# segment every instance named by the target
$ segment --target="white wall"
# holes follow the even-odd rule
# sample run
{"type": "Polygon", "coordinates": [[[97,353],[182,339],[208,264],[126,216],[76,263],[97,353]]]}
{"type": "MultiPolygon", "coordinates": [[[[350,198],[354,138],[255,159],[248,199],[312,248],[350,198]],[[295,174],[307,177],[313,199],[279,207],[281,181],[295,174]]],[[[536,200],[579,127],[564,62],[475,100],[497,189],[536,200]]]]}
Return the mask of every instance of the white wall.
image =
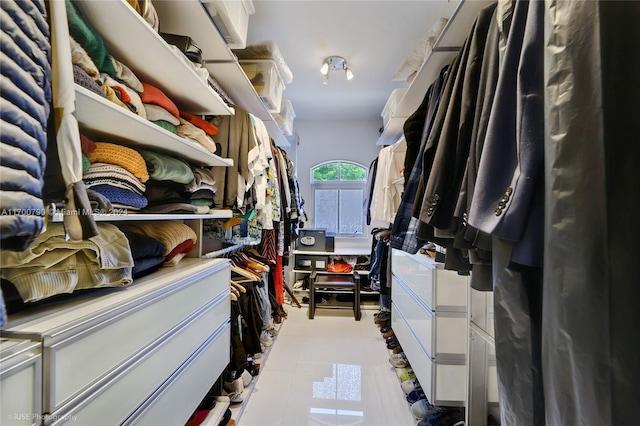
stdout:
{"type": "MultiPolygon", "coordinates": [[[[379,136],[380,120],[364,121],[296,121],[294,123],[294,130],[299,136],[299,146],[286,148],[287,153],[294,151],[290,155],[295,165],[301,194],[305,201],[305,207],[309,220],[305,226],[312,229],[314,225],[313,213],[314,209],[312,191],[310,185],[310,168],[322,162],[333,160],[348,160],[362,164],[368,168],[371,163],[378,155],[381,147],[376,145],[379,136]]],[[[367,231],[365,231],[365,241],[361,241],[357,244],[351,244],[345,240],[336,241],[337,246],[369,244],[370,239],[367,231]]]]}

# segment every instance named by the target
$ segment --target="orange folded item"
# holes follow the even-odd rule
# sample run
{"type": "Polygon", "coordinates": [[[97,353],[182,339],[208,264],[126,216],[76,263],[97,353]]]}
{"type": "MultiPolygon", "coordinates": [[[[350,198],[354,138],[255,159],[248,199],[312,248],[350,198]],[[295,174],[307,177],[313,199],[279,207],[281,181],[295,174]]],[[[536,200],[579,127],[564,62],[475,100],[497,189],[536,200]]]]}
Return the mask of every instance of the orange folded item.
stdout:
{"type": "Polygon", "coordinates": [[[144,89],[144,91],[140,93],[140,97],[143,103],[154,104],[162,107],[174,116],[179,118],[179,111],[177,107],[170,98],[165,95],[161,90],[150,84],[145,82],[142,82],[144,89]]]}
{"type": "Polygon", "coordinates": [[[180,117],[203,130],[210,136],[213,136],[217,134],[219,130],[216,126],[192,114],[186,112],[180,111],[180,117]]]}

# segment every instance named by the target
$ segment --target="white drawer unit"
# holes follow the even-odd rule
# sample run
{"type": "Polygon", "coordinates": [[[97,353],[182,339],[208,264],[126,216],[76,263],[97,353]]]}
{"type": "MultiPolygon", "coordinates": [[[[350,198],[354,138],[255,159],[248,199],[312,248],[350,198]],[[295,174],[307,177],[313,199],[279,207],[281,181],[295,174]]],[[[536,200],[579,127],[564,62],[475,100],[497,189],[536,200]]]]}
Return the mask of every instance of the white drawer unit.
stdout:
{"type": "MultiPolygon", "coordinates": [[[[55,425],[77,420],[84,424],[97,425],[102,424],[106,425],[119,424],[136,410],[141,401],[145,400],[175,372],[177,366],[181,366],[217,328],[228,326],[229,310],[228,296],[224,294],[197,316],[149,349],[127,363],[122,365],[120,369],[95,386],[90,391],[71,403],[68,408],[55,413],[54,421],[46,424],[55,425]]],[[[209,382],[209,388],[222,370],[213,370],[214,376],[209,382]]],[[[229,339],[223,345],[224,350],[222,354],[228,354],[229,339]]],[[[195,398],[196,406],[199,401],[195,398]]]]}
{"type": "MultiPolygon", "coordinates": [[[[47,424],[57,424],[75,418],[86,424],[117,424],[132,414],[141,402],[147,398],[218,329],[229,321],[230,311],[228,296],[230,272],[227,260],[184,259],[177,267],[167,268],[137,281],[129,287],[95,292],[62,304],[24,313],[12,318],[4,334],[16,337],[26,337],[41,341],[43,352],[43,411],[52,415],[47,424]]],[[[228,339],[223,354],[228,354],[228,339]]],[[[214,371],[219,376],[222,369],[214,371]]]]}
{"type": "Polygon", "coordinates": [[[144,404],[126,421],[123,425],[147,425],[151,426],[166,425],[177,425],[182,423],[198,405],[199,401],[193,398],[194,392],[203,396],[209,389],[218,376],[218,372],[223,370],[229,362],[229,356],[220,356],[224,354],[229,354],[230,324],[226,324],[209,338],[177,372],[144,404]]]}
{"type": "Polygon", "coordinates": [[[429,401],[435,405],[450,406],[463,406],[466,394],[466,374],[465,357],[442,358],[435,361],[425,352],[416,335],[415,330],[411,328],[403,314],[393,302],[392,305],[392,327],[422,387],[429,401]]]}
{"type": "Polygon", "coordinates": [[[467,301],[468,277],[459,275],[455,272],[443,269],[443,265],[424,255],[412,255],[397,249],[392,249],[392,266],[393,274],[402,280],[424,304],[434,311],[450,311],[466,312],[467,301]]]}
{"type": "Polygon", "coordinates": [[[393,248],[391,257],[392,277],[391,297],[392,301],[392,327],[418,380],[430,402],[436,405],[451,406],[465,406],[467,379],[468,324],[467,307],[469,284],[468,277],[444,269],[443,265],[424,255],[413,255],[393,248]]]}
{"type": "Polygon", "coordinates": [[[405,282],[394,275],[392,281],[392,301],[402,313],[407,324],[413,332],[419,343],[428,356],[434,360],[444,357],[449,359],[452,355],[465,356],[467,349],[467,314],[463,312],[432,311],[408,286],[405,282]]]}
{"type": "Polygon", "coordinates": [[[41,383],[42,365],[40,343],[25,340],[0,338],[0,424],[5,425],[30,425],[41,424],[41,383]]]}

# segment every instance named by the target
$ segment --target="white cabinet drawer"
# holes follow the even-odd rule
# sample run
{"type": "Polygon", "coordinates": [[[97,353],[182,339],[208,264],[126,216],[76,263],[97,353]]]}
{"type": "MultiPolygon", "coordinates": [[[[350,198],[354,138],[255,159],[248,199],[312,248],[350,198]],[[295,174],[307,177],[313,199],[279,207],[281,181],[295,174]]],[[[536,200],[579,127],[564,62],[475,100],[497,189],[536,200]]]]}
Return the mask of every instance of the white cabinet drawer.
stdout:
{"type": "Polygon", "coordinates": [[[465,356],[467,349],[467,318],[465,312],[449,312],[445,311],[433,312],[419,300],[404,282],[393,276],[392,281],[392,300],[395,305],[402,313],[409,327],[413,330],[419,343],[427,354],[434,359],[456,355],[465,356]]]}
{"type": "MultiPolygon", "coordinates": [[[[202,343],[206,341],[214,332],[228,323],[230,309],[227,292],[221,294],[196,316],[180,326],[128,362],[123,364],[120,368],[73,401],[60,412],[55,413],[53,421],[46,424],[61,424],[66,420],[76,420],[82,424],[99,425],[114,425],[122,422],[168,378],[173,374],[177,367],[186,361],[202,343]]],[[[111,345],[116,346],[125,338],[110,341],[111,345]]],[[[129,329],[135,328],[137,324],[129,323],[129,329]]],[[[202,395],[198,395],[195,399],[199,400],[202,395]]],[[[227,346],[231,343],[227,341],[227,346]]]]}
{"type": "Polygon", "coordinates": [[[41,416],[41,368],[42,364],[39,343],[23,340],[1,338],[0,343],[0,424],[5,425],[29,425],[40,424],[41,416]]]}
{"type": "Polygon", "coordinates": [[[230,359],[229,349],[230,335],[230,323],[209,338],[197,352],[137,411],[124,424],[129,425],[170,426],[184,424],[196,407],[201,399],[197,396],[204,396],[223,371],[230,359]]]}
{"type": "Polygon", "coordinates": [[[412,255],[397,249],[392,249],[392,268],[393,274],[405,283],[417,296],[425,304],[435,311],[453,311],[466,312],[468,285],[468,277],[459,275],[455,272],[443,269],[442,265],[423,255],[412,255]]]}
{"type": "MultiPolygon", "coordinates": [[[[228,292],[229,274],[226,269],[204,270],[177,283],[163,292],[158,291],[155,295],[86,329],[68,338],[49,345],[45,344],[45,356],[48,361],[45,365],[45,375],[52,379],[45,385],[45,394],[44,409],[49,412],[54,412],[71,399],[111,372],[122,363],[157,340],[221,294],[228,292]]],[[[219,324],[210,324],[214,328],[219,324]]]]}
{"type": "Polygon", "coordinates": [[[392,327],[419,382],[430,402],[436,405],[451,406],[463,406],[466,395],[466,368],[464,358],[440,359],[434,362],[420,345],[413,329],[409,325],[394,303],[392,303],[392,327]]]}

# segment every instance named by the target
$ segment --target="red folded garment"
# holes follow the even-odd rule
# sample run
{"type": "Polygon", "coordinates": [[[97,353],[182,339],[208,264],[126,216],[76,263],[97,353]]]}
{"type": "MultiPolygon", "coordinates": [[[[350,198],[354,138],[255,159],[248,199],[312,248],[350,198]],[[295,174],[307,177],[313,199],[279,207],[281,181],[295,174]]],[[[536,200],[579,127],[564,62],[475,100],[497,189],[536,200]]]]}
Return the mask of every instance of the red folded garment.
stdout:
{"type": "Polygon", "coordinates": [[[169,262],[170,261],[179,254],[185,253],[189,253],[193,248],[194,246],[194,242],[190,239],[181,243],[174,248],[165,258],[165,262],[169,262]]]}
{"type": "Polygon", "coordinates": [[[214,125],[192,114],[186,112],[180,111],[180,116],[185,120],[205,131],[209,136],[213,136],[217,134],[219,129],[214,125]]]}
{"type": "Polygon", "coordinates": [[[159,89],[153,86],[148,83],[142,82],[144,90],[140,95],[141,99],[143,103],[148,103],[157,105],[162,107],[174,116],[178,118],[180,115],[179,111],[177,107],[170,98],[169,98],[159,89]]]}
{"type": "Polygon", "coordinates": [[[92,152],[97,148],[97,146],[94,141],[93,141],[87,137],[81,134],[80,133],[81,151],[85,155],[92,152]]]}
{"type": "Polygon", "coordinates": [[[119,97],[121,101],[125,103],[129,103],[131,102],[131,98],[129,94],[126,89],[121,86],[115,85],[111,87],[113,88],[113,89],[118,91],[120,95],[119,97]]]}

